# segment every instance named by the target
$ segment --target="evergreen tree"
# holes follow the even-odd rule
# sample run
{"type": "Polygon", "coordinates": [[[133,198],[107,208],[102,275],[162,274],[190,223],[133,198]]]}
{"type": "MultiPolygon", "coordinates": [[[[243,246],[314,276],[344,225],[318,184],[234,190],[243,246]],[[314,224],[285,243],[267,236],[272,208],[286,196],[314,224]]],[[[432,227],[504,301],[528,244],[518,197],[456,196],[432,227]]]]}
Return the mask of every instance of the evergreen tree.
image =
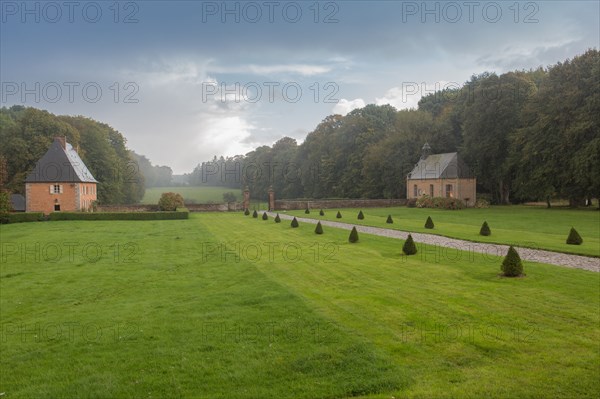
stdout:
{"type": "Polygon", "coordinates": [[[266,212],[263,212],[262,219],[263,220],[268,220],[268,216],[266,212]]]}
{"type": "Polygon", "coordinates": [[[523,271],[523,267],[522,262],[519,255],[515,249],[511,246],[510,246],[507,254],[503,261],[501,269],[504,276],[509,277],[516,277],[521,276],[523,271]]]}
{"type": "Polygon", "coordinates": [[[250,213],[248,209],[246,208],[244,212],[244,215],[248,216],[250,213]]]}
{"type": "Polygon", "coordinates": [[[275,219],[274,218],[275,222],[276,223],[280,223],[281,221],[279,214],[277,212],[275,219]]]}
{"type": "Polygon", "coordinates": [[[315,233],[321,235],[319,234],[323,234],[323,230],[320,220],[317,224],[315,229],[315,233]]]}
{"type": "Polygon", "coordinates": [[[305,209],[305,214],[310,214],[310,211],[308,207],[305,209]]]}
{"type": "Polygon", "coordinates": [[[364,215],[362,211],[363,210],[359,211],[358,216],[357,215],[358,220],[362,220],[364,219],[364,215]]]}
{"type": "Polygon", "coordinates": [[[483,236],[489,236],[491,235],[491,231],[488,225],[487,221],[484,221],[481,227],[480,232],[479,234],[483,236]]]}
{"type": "Polygon", "coordinates": [[[294,217],[291,223],[291,227],[294,228],[300,227],[299,226],[299,224],[296,218],[297,217],[294,217]]]}
{"type": "Polygon", "coordinates": [[[393,220],[391,215],[388,215],[386,222],[388,224],[393,224],[393,220]]]}
{"type": "Polygon", "coordinates": [[[568,237],[566,243],[570,245],[581,245],[583,242],[582,238],[576,230],[572,227],[571,229],[568,237]]]}
{"type": "Polygon", "coordinates": [[[256,210],[254,210],[252,216],[253,218],[257,218],[258,216],[258,214],[256,210]]]}
{"type": "Polygon", "coordinates": [[[351,232],[349,236],[349,241],[350,243],[354,243],[358,242],[359,238],[358,233],[356,229],[356,227],[353,227],[351,232]]]}
{"type": "Polygon", "coordinates": [[[323,210],[321,209],[319,213],[320,216],[324,216],[325,214],[323,210]]]}
{"type": "Polygon", "coordinates": [[[428,229],[432,229],[434,228],[434,224],[431,218],[432,217],[428,217],[424,227],[428,229]]]}
{"type": "Polygon", "coordinates": [[[405,255],[413,255],[417,253],[417,248],[415,244],[411,235],[412,234],[409,234],[404,244],[402,249],[405,255]]]}
{"type": "Polygon", "coordinates": [[[340,211],[338,211],[336,217],[336,218],[341,219],[342,217],[342,213],[341,215],[340,211]]]}

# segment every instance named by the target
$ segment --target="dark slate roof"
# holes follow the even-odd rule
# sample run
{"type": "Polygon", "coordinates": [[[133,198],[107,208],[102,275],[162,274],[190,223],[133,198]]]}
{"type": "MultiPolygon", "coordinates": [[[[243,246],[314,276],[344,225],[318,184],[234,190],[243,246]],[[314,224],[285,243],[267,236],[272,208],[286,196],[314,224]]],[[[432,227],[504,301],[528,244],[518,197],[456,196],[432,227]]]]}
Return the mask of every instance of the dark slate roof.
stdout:
{"type": "Polygon", "coordinates": [[[69,143],[65,143],[66,149],[64,149],[60,140],[56,138],[46,153],[37,163],[35,167],[28,175],[25,180],[26,183],[41,182],[84,182],[97,183],[96,180],[83,162],[75,150],[69,143]]]}
{"type": "Polygon", "coordinates": [[[12,210],[17,211],[25,211],[26,209],[25,198],[23,195],[19,194],[11,194],[10,199],[12,210]]]}
{"type": "Polygon", "coordinates": [[[451,178],[474,178],[473,174],[466,164],[462,161],[456,152],[452,153],[436,154],[427,156],[425,159],[420,159],[413,170],[408,175],[408,179],[428,179],[451,178]]]}

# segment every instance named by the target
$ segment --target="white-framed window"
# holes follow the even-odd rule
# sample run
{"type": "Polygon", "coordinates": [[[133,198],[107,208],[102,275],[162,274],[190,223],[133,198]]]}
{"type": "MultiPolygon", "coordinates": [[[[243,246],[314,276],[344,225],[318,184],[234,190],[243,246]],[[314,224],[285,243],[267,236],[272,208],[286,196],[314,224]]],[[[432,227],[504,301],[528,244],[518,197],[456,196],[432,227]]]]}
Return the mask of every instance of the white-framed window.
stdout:
{"type": "Polygon", "coordinates": [[[63,186],[58,184],[53,184],[49,186],[50,192],[50,194],[62,194],[63,192],[63,186]]]}

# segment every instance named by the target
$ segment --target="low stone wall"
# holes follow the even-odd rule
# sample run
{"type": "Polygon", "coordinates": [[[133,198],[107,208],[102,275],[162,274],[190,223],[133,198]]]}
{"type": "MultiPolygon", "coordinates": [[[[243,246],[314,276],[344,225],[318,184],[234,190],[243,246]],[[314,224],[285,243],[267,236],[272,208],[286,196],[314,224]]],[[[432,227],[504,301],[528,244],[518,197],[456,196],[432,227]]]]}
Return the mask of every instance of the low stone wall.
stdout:
{"type": "Polygon", "coordinates": [[[132,204],[134,205],[98,205],[96,209],[98,213],[99,212],[154,212],[159,210],[158,205],[132,204]]]}
{"type": "MultiPolygon", "coordinates": [[[[214,203],[216,204],[186,204],[185,207],[191,212],[215,212],[238,211],[244,210],[241,203],[224,203],[220,204],[214,203]]],[[[100,205],[96,208],[98,212],[154,212],[159,211],[158,205],[150,204],[149,205],[143,204],[134,204],[130,205],[100,205]]]]}
{"type": "Polygon", "coordinates": [[[402,206],[406,205],[407,199],[341,199],[339,200],[275,200],[275,210],[299,210],[306,209],[307,205],[311,209],[351,208],[362,208],[385,207],[402,206]]]}

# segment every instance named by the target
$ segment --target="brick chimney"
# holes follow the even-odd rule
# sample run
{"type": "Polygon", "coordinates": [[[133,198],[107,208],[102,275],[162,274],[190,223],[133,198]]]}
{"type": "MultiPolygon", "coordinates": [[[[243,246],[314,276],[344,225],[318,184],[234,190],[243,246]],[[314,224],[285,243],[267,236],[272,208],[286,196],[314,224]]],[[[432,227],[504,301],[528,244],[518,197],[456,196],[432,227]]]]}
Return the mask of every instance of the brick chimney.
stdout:
{"type": "Polygon", "coordinates": [[[58,136],[54,138],[55,143],[56,142],[58,141],[61,145],[64,150],[66,150],[66,136],[60,137],[58,136]]]}

